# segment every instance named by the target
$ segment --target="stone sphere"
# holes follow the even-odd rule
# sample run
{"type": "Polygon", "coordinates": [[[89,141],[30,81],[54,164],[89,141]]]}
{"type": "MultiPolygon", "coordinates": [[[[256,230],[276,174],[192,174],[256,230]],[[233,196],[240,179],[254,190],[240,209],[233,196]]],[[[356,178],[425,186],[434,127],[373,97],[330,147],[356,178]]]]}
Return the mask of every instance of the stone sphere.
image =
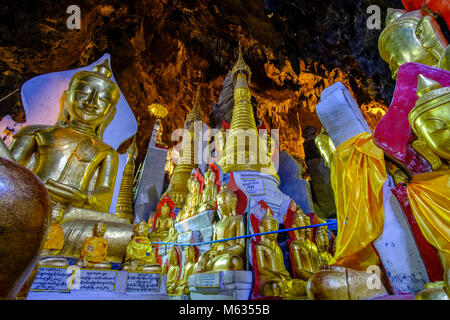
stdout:
{"type": "Polygon", "coordinates": [[[42,182],[28,169],[16,163],[0,157],[0,283],[0,299],[14,299],[32,271],[38,259],[47,234],[50,221],[49,197],[46,189],[42,182]]]}

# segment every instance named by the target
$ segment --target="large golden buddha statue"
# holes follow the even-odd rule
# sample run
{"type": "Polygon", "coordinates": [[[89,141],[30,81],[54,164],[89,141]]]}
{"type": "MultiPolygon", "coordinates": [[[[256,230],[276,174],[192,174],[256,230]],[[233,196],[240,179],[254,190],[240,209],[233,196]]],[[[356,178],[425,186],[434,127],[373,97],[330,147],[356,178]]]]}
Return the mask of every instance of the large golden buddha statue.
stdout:
{"type": "Polygon", "coordinates": [[[92,237],[87,237],[84,241],[83,246],[80,257],[75,263],[75,265],[81,268],[94,269],[110,269],[111,265],[107,260],[107,255],[108,241],[103,237],[107,229],[107,225],[101,221],[94,226],[93,230],[92,237]]]}
{"type": "Polygon", "coordinates": [[[380,55],[389,65],[393,78],[397,78],[398,68],[403,64],[409,62],[415,62],[448,70],[449,64],[448,58],[450,49],[447,48],[447,42],[438,24],[434,18],[427,14],[425,10],[418,10],[410,12],[394,9],[387,9],[386,26],[380,35],[378,44],[380,55]]]}
{"type": "Polygon", "coordinates": [[[74,75],[64,97],[64,105],[58,123],[53,126],[46,126],[32,125],[23,128],[15,135],[10,148],[12,154],[19,164],[32,168],[33,172],[45,183],[53,204],[53,210],[59,210],[64,212],[70,207],[86,208],[97,211],[108,212],[111,203],[118,165],[118,153],[112,148],[101,141],[103,133],[115,114],[115,108],[120,96],[120,91],[117,85],[110,80],[111,74],[107,59],[103,64],[96,66],[92,72],[80,71],[74,75]],[[95,186],[90,189],[91,184],[95,186]]]}
{"type": "Polygon", "coordinates": [[[148,237],[149,227],[145,221],[141,221],[135,225],[134,230],[134,234],[131,240],[130,240],[126,249],[126,255],[121,270],[130,271],[137,271],[153,273],[161,273],[161,266],[157,263],[157,259],[151,243],[148,237]]]}
{"type": "MultiPolygon", "coordinates": [[[[292,256],[297,277],[304,280],[308,280],[315,272],[319,271],[320,264],[318,250],[315,244],[310,240],[311,228],[294,230],[295,239],[291,243],[291,248],[292,256]]],[[[301,212],[299,207],[293,218],[292,228],[302,227],[310,225],[309,218],[301,212]]]]}
{"type": "Polygon", "coordinates": [[[213,171],[211,167],[207,170],[207,171],[204,176],[205,184],[205,188],[203,191],[201,199],[200,208],[199,206],[198,212],[203,212],[209,210],[214,210],[214,208],[216,203],[217,189],[217,185],[215,184],[216,176],[215,172],[213,171]]]}
{"type": "MultiPolygon", "coordinates": [[[[306,297],[305,281],[298,279],[292,279],[284,264],[283,253],[277,242],[277,233],[272,233],[261,236],[261,241],[256,244],[255,250],[258,276],[259,280],[259,293],[263,296],[275,296],[287,299],[303,297],[306,297]]],[[[259,223],[259,232],[264,233],[278,230],[278,221],[273,216],[270,208],[268,208],[265,214],[261,219],[259,223]]]]}
{"type": "Polygon", "coordinates": [[[417,299],[448,299],[444,289],[444,283],[448,281],[448,276],[450,268],[450,191],[449,187],[450,181],[450,171],[448,165],[450,158],[450,87],[443,87],[437,82],[420,75],[419,74],[417,91],[418,99],[414,107],[409,114],[409,120],[411,127],[417,138],[412,144],[413,148],[417,151],[431,164],[433,171],[428,173],[414,175],[407,185],[408,196],[413,214],[426,240],[438,250],[443,268],[445,271],[444,282],[438,283],[436,287],[432,285],[418,295],[417,299]]]}
{"type": "MultiPolygon", "coordinates": [[[[224,242],[218,242],[213,244],[211,249],[202,254],[197,263],[195,269],[196,273],[203,272],[208,272],[232,270],[242,270],[244,266],[245,248],[245,239],[241,238],[224,242]]],[[[217,209],[220,216],[220,219],[215,226],[213,240],[219,240],[237,237],[245,235],[245,229],[243,216],[236,214],[237,198],[236,194],[228,188],[227,184],[223,184],[222,189],[217,196],[217,209]]]]}

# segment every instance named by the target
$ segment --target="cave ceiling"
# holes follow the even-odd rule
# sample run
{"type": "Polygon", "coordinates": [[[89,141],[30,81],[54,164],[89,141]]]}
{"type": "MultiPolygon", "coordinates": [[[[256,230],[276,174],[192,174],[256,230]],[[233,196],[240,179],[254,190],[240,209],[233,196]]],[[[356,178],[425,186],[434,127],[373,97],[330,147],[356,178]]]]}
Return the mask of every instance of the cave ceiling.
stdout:
{"type": "MultiPolygon", "coordinates": [[[[202,72],[203,77],[200,95],[200,106],[206,123],[213,127],[220,126],[222,118],[231,121],[232,91],[225,80],[237,57],[239,39],[241,39],[243,55],[253,72],[251,88],[257,116],[268,128],[280,129],[280,147],[304,164],[303,131],[308,126],[320,129],[321,125],[314,111],[322,90],[337,81],[343,82],[359,104],[372,129],[386,111],[393,92],[394,84],[387,65],[379,58],[377,44],[380,30],[368,30],[366,8],[373,3],[380,6],[383,20],[388,7],[402,8],[401,1],[287,0],[198,0],[76,1],[81,10],[81,30],[69,30],[66,26],[68,1],[36,1],[3,1],[0,7],[0,98],[20,88],[23,83],[32,77],[40,74],[76,68],[92,63],[108,51],[111,55],[113,72],[138,121],[137,143],[140,150],[146,150],[152,131],[154,120],[146,106],[156,102],[168,107],[169,116],[162,121],[164,128],[163,140],[171,147],[177,142],[170,141],[172,131],[183,126],[185,116],[192,108],[197,85],[198,71],[202,72]]],[[[9,114],[17,121],[24,121],[19,90],[0,103],[0,118],[9,114]]],[[[145,152],[141,152],[138,161],[144,157],[145,152]]]]}

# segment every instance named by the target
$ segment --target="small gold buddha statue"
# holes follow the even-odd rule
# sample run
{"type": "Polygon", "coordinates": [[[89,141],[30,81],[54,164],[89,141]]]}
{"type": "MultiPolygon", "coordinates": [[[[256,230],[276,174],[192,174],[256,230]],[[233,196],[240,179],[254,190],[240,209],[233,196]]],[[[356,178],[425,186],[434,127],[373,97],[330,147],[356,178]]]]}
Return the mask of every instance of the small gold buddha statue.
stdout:
{"type": "Polygon", "coordinates": [[[166,201],[161,208],[159,217],[157,217],[156,221],[150,236],[151,241],[157,241],[170,242],[175,240],[176,234],[174,225],[174,221],[170,215],[172,210],[166,201]]]}
{"type": "Polygon", "coordinates": [[[200,189],[200,183],[196,177],[192,175],[189,179],[187,183],[188,191],[189,189],[189,194],[187,195],[185,203],[183,207],[180,211],[177,216],[176,221],[179,222],[194,216],[197,214],[201,198],[200,189]]]}
{"type": "Polygon", "coordinates": [[[211,167],[210,167],[205,174],[204,178],[205,180],[205,188],[203,191],[200,204],[200,209],[199,207],[198,212],[203,212],[209,210],[214,210],[216,202],[217,190],[217,186],[215,183],[216,175],[212,169],[211,167]]]}
{"type": "Polygon", "coordinates": [[[92,237],[87,237],[84,241],[83,246],[80,257],[75,263],[75,265],[81,268],[94,269],[110,269],[111,266],[109,262],[107,262],[107,255],[108,241],[103,237],[107,229],[107,225],[101,221],[96,223],[93,229],[92,237]]]}
{"type": "Polygon", "coordinates": [[[182,274],[180,280],[178,281],[176,291],[177,295],[189,295],[190,293],[189,287],[188,284],[188,280],[190,275],[194,274],[194,269],[196,261],[195,260],[195,250],[193,246],[187,246],[184,251],[185,261],[186,261],[182,271],[182,274]]]}
{"type": "Polygon", "coordinates": [[[409,120],[412,130],[418,138],[412,144],[413,148],[423,156],[432,166],[433,172],[413,176],[407,187],[409,201],[416,220],[426,239],[438,250],[444,272],[444,282],[439,282],[427,285],[424,291],[419,293],[416,299],[448,299],[444,289],[446,280],[448,285],[448,276],[450,268],[450,255],[448,242],[450,238],[448,217],[449,197],[448,187],[450,179],[449,163],[450,159],[450,87],[443,87],[437,82],[419,74],[417,89],[418,100],[409,114],[409,120]]]}
{"type": "MultiPolygon", "coordinates": [[[[273,296],[280,297],[287,299],[306,297],[305,281],[298,279],[293,279],[285,267],[282,250],[277,243],[277,233],[266,234],[261,236],[261,241],[256,244],[255,250],[257,267],[256,268],[259,278],[259,292],[261,296],[273,296]]],[[[278,230],[278,221],[274,219],[271,209],[267,208],[265,215],[261,219],[259,223],[259,232],[264,233],[278,230]]]]}
{"type": "MultiPolygon", "coordinates": [[[[317,227],[315,234],[315,240],[317,247],[318,251],[319,263],[319,268],[326,265],[330,265],[329,264],[333,257],[328,251],[329,245],[329,239],[328,237],[327,226],[317,227]]],[[[325,222],[321,222],[319,223],[323,223],[325,222]]]]}
{"type": "Polygon", "coordinates": [[[403,64],[409,62],[415,62],[448,70],[448,54],[445,53],[447,46],[447,42],[438,24],[434,18],[427,14],[425,10],[419,10],[408,12],[391,8],[387,10],[386,26],[380,35],[378,43],[379,51],[381,58],[388,63],[392,74],[392,78],[397,78],[398,68],[403,64]]]}
{"type": "Polygon", "coordinates": [[[329,168],[331,168],[333,157],[335,151],[335,147],[324,127],[322,126],[320,133],[316,136],[315,140],[315,144],[320,153],[320,154],[324,161],[326,166],[329,168]]]}
{"type": "MultiPolygon", "coordinates": [[[[320,264],[318,251],[316,245],[310,240],[311,228],[294,230],[295,239],[291,243],[291,251],[297,278],[304,280],[308,280],[313,274],[319,270],[319,266],[320,264]]],[[[292,227],[294,228],[307,226],[310,225],[308,217],[302,213],[301,209],[298,206],[297,212],[294,214],[292,227]]]]}
{"type": "Polygon", "coordinates": [[[180,272],[180,268],[178,256],[177,252],[175,247],[173,246],[169,252],[168,257],[168,262],[169,266],[167,272],[167,277],[166,290],[167,294],[172,295],[176,295],[177,293],[177,288],[180,272]]]}
{"type": "Polygon", "coordinates": [[[112,74],[107,59],[102,64],[95,67],[93,71],[79,71],[72,78],[68,89],[63,96],[63,107],[58,123],[53,126],[45,126],[33,125],[22,128],[14,137],[10,147],[11,153],[20,165],[28,166],[45,183],[51,199],[58,210],[66,210],[70,207],[84,208],[102,212],[108,212],[111,203],[118,166],[118,154],[114,149],[102,141],[103,132],[111,121],[116,111],[115,107],[119,100],[120,92],[118,87],[110,78],[112,74]]]}
{"type": "Polygon", "coordinates": [[[52,210],[51,224],[48,233],[47,237],[40,255],[39,266],[48,266],[64,268],[68,267],[68,262],[65,258],[61,257],[54,257],[59,255],[64,245],[64,232],[60,224],[62,219],[63,211],[52,210]]]}
{"type": "MultiPolygon", "coordinates": [[[[225,242],[218,242],[213,244],[211,249],[202,254],[197,263],[195,269],[195,273],[235,270],[243,270],[244,266],[245,248],[245,239],[230,240],[225,242]]],[[[220,216],[220,220],[215,225],[213,240],[220,240],[245,235],[245,229],[243,216],[236,214],[237,198],[236,194],[228,188],[227,184],[223,184],[222,189],[217,196],[217,210],[220,216]]]]}
{"type": "Polygon", "coordinates": [[[128,271],[135,271],[149,273],[161,273],[161,266],[157,262],[157,258],[150,241],[148,237],[149,227],[145,221],[141,221],[134,226],[134,233],[126,248],[126,255],[121,270],[128,271]]]}

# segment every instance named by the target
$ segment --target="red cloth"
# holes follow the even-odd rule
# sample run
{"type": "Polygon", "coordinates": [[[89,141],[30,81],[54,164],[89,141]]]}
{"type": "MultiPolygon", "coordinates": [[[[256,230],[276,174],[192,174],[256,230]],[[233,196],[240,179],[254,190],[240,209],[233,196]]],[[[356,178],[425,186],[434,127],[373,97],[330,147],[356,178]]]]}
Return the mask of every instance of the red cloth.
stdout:
{"type": "Polygon", "coordinates": [[[449,0],[402,0],[404,7],[407,11],[413,11],[425,7],[425,6],[435,13],[441,16],[445,21],[449,29],[450,27],[450,4],[449,0]]]}

